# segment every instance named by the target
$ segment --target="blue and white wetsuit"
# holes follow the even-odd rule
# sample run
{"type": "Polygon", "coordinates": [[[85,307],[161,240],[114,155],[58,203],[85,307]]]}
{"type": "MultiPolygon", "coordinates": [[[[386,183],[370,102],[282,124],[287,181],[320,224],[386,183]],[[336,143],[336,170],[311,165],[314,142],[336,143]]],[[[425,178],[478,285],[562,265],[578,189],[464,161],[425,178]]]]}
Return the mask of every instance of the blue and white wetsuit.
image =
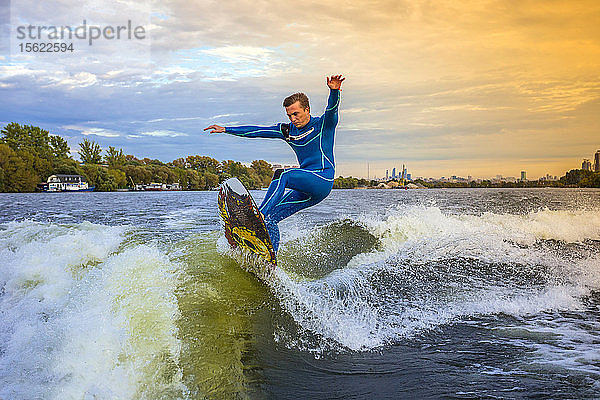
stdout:
{"type": "Polygon", "coordinates": [[[286,124],[280,123],[269,127],[253,126],[225,127],[226,133],[246,137],[276,138],[285,140],[292,148],[297,156],[299,167],[276,171],[262,203],[259,208],[263,214],[275,252],[277,251],[280,237],[277,223],[282,220],[303,209],[315,205],[327,197],[333,186],[335,171],[335,165],[333,152],[335,131],[338,121],[338,110],[340,99],[340,90],[330,90],[327,108],[321,117],[311,117],[309,122],[303,127],[298,129],[292,124],[286,124]]]}

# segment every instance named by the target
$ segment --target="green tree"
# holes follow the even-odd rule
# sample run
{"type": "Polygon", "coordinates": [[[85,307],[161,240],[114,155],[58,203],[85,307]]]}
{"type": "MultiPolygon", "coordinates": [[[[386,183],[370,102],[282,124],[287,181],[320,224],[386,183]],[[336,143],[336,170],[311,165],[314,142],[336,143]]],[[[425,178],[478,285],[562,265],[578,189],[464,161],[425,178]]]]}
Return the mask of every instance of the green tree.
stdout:
{"type": "Polygon", "coordinates": [[[8,145],[4,143],[0,143],[0,192],[30,192],[34,191],[39,180],[38,174],[37,176],[32,165],[28,165],[28,162],[31,162],[33,156],[23,158],[8,145]]]}
{"type": "Polygon", "coordinates": [[[50,139],[49,132],[40,128],[35,126],[25,125],[22,126],[14,122],[9,124],[1,130],[2,135],[1,142],[6,144],[15,151],[25,150],[34,155],[35,156],[49,160],[53,159],[53,149],[50,145],[50,139]]]}
{"type": "Polygon", "coordinates": [[[136,185],[144,184],[148,184],[152,182],[152,171],[148,167],[139,165],[127,165],[124,167],[127,178],[128,183],[131,184],[132,182],[136,185]]]}
{"type": "Polygon", "coordinates": [[[132,155],[126,155],[125,158],[125,163],[128,165],[138,165],[136,166],[142,165],[142,162],[134,156],[132,155]]]}
{"type": "Polygon", "coordinates": [[[580,184],[580,182],[587,178],[593,177],[594,172],[580,169],[574,169],[567,172],[564,176],[560,178],[560,182],[566,185],[574,185],[576,186],[580,184]]]}
{"type": "Polygon", "coordinates": [[[162,183],[173,183],[176,179],[176,175],[172,171],[172,170],[165,166],[156,166],[152,165],[152,181],[162,183]]]}
{"type": "Polygon", "coordinates": [[[56,163],[53,167],[53,174],[81,175],[84,172],[80,170],[78,162],[70,158],[67,158],[56,163]]]}
{"type": "Polygon", "coordinates": [[[227,160],[222,162],[222,169],[223,173],[221,178],[232,177],[236,177],[243,183],[246,188],[251,189],[256,189],[262,187],[262,183],[260,177],[254,169],[247,167],[241,163],[236,161],[231,160],[227,160]]]}
{"type": "Polygon", "coordinates": [[[42,158],[26,150],[22,150],[16,152],[19,157],[23,160],[27,168],[32,169],[33,175],[37,175],[37,181],[45,181],[52,174],[53,168],[52,162],[48,159],[42,158]]]}
{"type": "Polygon", "coordinates": [[[53,155],[56,160],[62,160],[66,159],[70,157],[70,149],[66,141],[61,137],[57,135],[51,135],[49,138],[49,144],[52,150],[53,155]]]}
{"type": "Polygon", "coordinates": [[[147,165],[163,166],[166,164],[161,161],[157,159],[142,158],[144,159],[140,160],[141,163],[147,165]]]}
{"type": "Polygon", "coordinates": [[[195,170],[184,170],[185,174],[186,174],[187,186],[186,188],[193,190],[197,190],[201,188],[201,184],[202,185],[202,189],[205,182],[206,181],[201,181],[201,175],[195,170]]]}
{"type": "Polygon", "coordinates": [[[585,187],[589,187],[600,188],[600,173],[593,173],[582,179],[579,183],[580,186],[585,187]]]}
{"type": "Polygon", "coordinates": [[[126,174],[122,171],[119,169],[108,168],[107,171],[108,175],[112,178],[111,180],[116,186],[116,188],[121,188],[119,189],[125,188],[128,186],[127,181],[126,174]]]}
{"type": "Polygon", "coordinates": [[[338,176],[340,177],[334,179],[334,183],[333,188],[336,189],[343,189],[354,188],[358,186],[358,179],[353,177],[349,177],[345,178],[346,177],[338,176]]]}
{"type": "Polygon", "coordinates": [[[112,146],[108,146],[110,147],[106,150],[106,154],[104,158],[106,164],[111,168],[119,167],[125,165],[126,159],[122,149],[117,149],[112,146]]]}
{"type": "Polygon", "coordinates": [[[178,168],[185,169],[186,167],[186,162],[185,158],[179,158],[174,160],[168,165],[178,168]]]}
{"type": "Polygon", "coordinates": [[[219,176],[210,172],[205,172],[207,173],[204,173],[202,179],[203,177],[204,184],[202,185],[205,190],[210,190],[216,188],[219,184],[219,176]]]}
{"type": "Polygon", "coordinates": [[[81,167],[87,180],[89,186],[95,186],[95,191],[115,191],[118,187],[118,183],[114,173],[109,172],[108,168],[99,165],[91,164],[86,164],[81,167]]]}
{"type": "Polygon", "coordinates": [[[201,156],[198,155],[194,156],[190,156],[186,157],[186,165],[190,165],[188,167],[196,170],[200,172],[208,172],[219,175],[222,172],[221,167],[221,163],[215,159],[205,156],[201,156]]]}
{"type": "Polygon", "coordinates": [[[88,164],[98,164],[102,161],[101,154],[101,149],[99,144],[93,141],[91,141],[86,138],[79,144],[80,148],[79,154],[83,163],[88,164]]]}
{"type": "Polygon", "coordinates": [[[273,175],[272,165],[267,162],[263,160],[254,160],[251,164],[251,168],[256,172],[260,180],[261,187],[265,187],[269,185],[273,175]]]}

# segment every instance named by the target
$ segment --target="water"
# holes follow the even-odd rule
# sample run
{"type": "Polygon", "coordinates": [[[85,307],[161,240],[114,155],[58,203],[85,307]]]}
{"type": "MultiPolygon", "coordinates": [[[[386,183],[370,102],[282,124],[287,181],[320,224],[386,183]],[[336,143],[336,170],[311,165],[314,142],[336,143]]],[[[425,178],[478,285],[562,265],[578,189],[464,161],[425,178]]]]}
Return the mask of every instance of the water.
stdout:
{"type": "MultiPolygon", "coordinates": [[[[0,399],[269,399],[329,398],[350,399],[389,398],[600,398],[600,190],[521,189],[467,190],[337,190],[321,204],[281,222],[280,268],[268,286],[244,270],[223,244],[214,192],[0,194],[0,399]]],[[[260,200],[265,192],[252,192],[260,200]]]]}

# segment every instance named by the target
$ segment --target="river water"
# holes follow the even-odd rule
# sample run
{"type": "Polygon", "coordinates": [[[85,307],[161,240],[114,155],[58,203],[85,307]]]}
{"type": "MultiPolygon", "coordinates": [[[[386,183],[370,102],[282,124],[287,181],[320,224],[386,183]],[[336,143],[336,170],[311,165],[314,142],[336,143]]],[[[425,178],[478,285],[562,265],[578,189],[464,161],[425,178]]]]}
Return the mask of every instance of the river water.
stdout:
{"type": "MultiPolygon", "coordinates": [[[[266,285],[245,270],[239,257],[229,251],[222,236],[215,192],[73,193],[0,194],[0,399],[241,399],[504,398],[600,398],[600,189],[454,189],[450,190],[335,190],[325,201],[282,222],[279,268],[266,285]]],[[[265,192],[252,192],[258,202],[265,192]]]]}

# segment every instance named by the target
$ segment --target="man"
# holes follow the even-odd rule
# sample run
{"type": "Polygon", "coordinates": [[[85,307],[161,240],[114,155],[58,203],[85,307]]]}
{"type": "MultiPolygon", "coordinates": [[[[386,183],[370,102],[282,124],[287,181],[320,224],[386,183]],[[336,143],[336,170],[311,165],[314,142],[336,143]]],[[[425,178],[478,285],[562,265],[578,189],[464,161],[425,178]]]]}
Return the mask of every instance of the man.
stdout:
{"type": "Polygon", "coordinates": [[[320,117],[311,117],[309,101],[305,93],[295,93],[285,99],[283,104],[291,124],[280,123],[270,127],[252,126],[224,127],[217,125],[211,125],[203,130],[211,129],[210,133],[226,133],[246,137],[276,138],[285,140],[293,148],[298,160],[299,168],[281,169],[276,170],[264,199],[259,208],[263,215],[275,251],[277,252],[280,238],[278,222],[305,208],[315,205],[327,197],[333,187],[335,168],[333,151],[335,131],[338,120],[341,84],[346,79],[339,75],[327,76],[327,86],[331,89],[325,113],[320,117]]]}

